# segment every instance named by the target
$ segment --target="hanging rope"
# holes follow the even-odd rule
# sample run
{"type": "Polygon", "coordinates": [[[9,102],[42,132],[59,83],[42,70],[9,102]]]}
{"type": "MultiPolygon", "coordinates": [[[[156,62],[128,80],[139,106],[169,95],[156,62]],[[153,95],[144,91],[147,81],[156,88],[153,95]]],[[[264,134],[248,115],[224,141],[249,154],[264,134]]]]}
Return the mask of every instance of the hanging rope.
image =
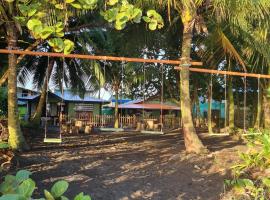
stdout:
{"type": "Polygon", "coordinates": [[[161,82],[161,133],[163,130],[163,108],[164,94],[164,75],[163,64],[161,64],[161,77],[162,75],[161,82]]]}
{"type": "MultiPolygon", "coordinates": [[[[210,112],[209,110],[210,114],[209,112],[211,119],[210,118],[211,122],[211,127],[212,125],[212,101],[213,87],[213,74],[211,74],[210,79],[210,89],[209,93],[210,91],[209,100],[209,108],[210,112]]],[[[212,130],[212,127],[211,128],[212,130]]]]}
{"type": "Polygon", "coordinates": [[[144,109],[145,100],[146,86],[146,79],[145,66],[145,62],[143,65],[143,122],[144,124],[145,114],[145,107],[144,109]]]}
{"type": "MultiPolygon", "coordinates": [[[[261,93],[260,88],[260,77],[258,77],[258,83],[256,84],[258,84],[257,88],[258,86],[258,91],[256,92],[258,92],[257,96],[258,100],[258,108],[257,109],[259,110],[260,101],[261,101],[260,97],[261,93]]],[[[260,126],[261,120],[260,122],[261,118],[260,117],[262,116],[258,116],[258,129],[260,132],[260,126]]],[[[258,112],[257,110],[257,114],[261,114],[258,112]]]]}
{"type": "Polygon", "coordinates": [[[45,128],[44,132],[45,130],[44,137],[46,140],[47,136],[47,127],[48,125],[47,123],[48,119],[47,121],[48,115],[48,87],[49,79],[48,81],[49,77],[49,66],[50,58],[48,55],[47,59],[48,57],[47,62],[49,63],[47,63],[46,78],[45,76],[46,82],[45,81],[46,87],[46,97],[45,102],[46,106],[45,115],[45,128]]]}
{"type": "MultiPolygon", "coordinates": [[[[122,100],[123,102],[123,94],[124,80],[124,61],[122,61],[121,66],[121,105],[123,104],[122,100]]],[[[120,123],[121,121],[121,128],[123,128],[123,108],[121,108],[120,123]]]]}
{"type": "Polygon", "coordinates": [[[247,88],[246,75],[244,78],[244,101],[243,116],[244,114],[243,119],[243,124],[244,132],[246,132],[246,107],[247,93],[247,88]]]}
{"type": "Polygon", "coordinates": [[[225,122],[224,127],[226,130],[227,132],[227,74],[224,75],[224,79],[225,85],[224,83],[225,91],[225,98],[224,96],[225,100],[225,106],[224,113],[225,117],[224,115],[225,122]]]}

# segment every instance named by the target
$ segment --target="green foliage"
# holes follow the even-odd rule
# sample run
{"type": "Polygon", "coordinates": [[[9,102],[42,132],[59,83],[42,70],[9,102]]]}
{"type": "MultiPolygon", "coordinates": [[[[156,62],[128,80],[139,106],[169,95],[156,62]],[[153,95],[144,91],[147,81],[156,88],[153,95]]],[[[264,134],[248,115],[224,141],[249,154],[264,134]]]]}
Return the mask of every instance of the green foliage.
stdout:
{"type": "MultiPolygon", "coordinates": [[[[101,14],[104,18],[106,20],[109,22],[114,23],[114,27],[118,30],[121,30],[125,28],[127,23],[130,22],[135,23],[139,23],[141,22],[142,14],[142,10],[131,4],[126,0],[118,1],[120,0],[111,0],[107,2],[107,5],[112,6],[112,7],[107,10],[101,12],[101,14]]],[[[157,12],[153,10],[149,10],[148,12],[147,10],[147,16],[143,17],[145,22],[149,24],[149,28],[150,30],[154,30],[163,28],[164,24],[162,17],[157,12]]]]}
{"type": "Polygon", "coordinates": [[[234,178],[233,180],[225,180],[225,187],[232,189],[233,192],[240,197],[247,196],[252,199],[259,199],[263,200],[268,198],[265,198],[270,195],[270,175],[269,171],[270,165],[270,137],[268,133],[263,133],[265,134],[259,136],[255,136],[249,139],[249,151],[246,153],[240,153],[241,162],[238,164],[232,167],[234,178]]]}
{"type": "MultiPolygon", "coordinates": [[[[15,176],[11,175],[6,175],[3,182],[0,185],[0,200],[24,200],[33,199],[32,197],[33,193],[36,188],[36,183],[30,178],[31,172],[30,172],[26,170],[19,170],[15,176]]],[[[52,187],[50,191],[49,191],[45,189],[44,192],[44,197],[39,199],[48,200],[67,200],[69,199],[63,195],[67,191],[68,187],[68,183],[66,181],[60,180],[55,183],[52,187]]],[[[74,197],[74,200],[91,200],[90,196],[88,195],[84,195],[84,193],[80,193],[74,197]]]]}
{"type": "Polygon", "coordinates": [[[154,30],[163,28],[164,24],[164,22],[160,14],[158,13],[154,10],[150,10],[148,11],[147,12],[147,16],[144,16],[143,18],[146,23],[147,23],[150,30],[154,30]]]}
{"type": "Polygon", "coordinates": [[[8,149],[9,148],[9,144],[7,142],[1,141],[0,142],[0,149],[8,149]]]}

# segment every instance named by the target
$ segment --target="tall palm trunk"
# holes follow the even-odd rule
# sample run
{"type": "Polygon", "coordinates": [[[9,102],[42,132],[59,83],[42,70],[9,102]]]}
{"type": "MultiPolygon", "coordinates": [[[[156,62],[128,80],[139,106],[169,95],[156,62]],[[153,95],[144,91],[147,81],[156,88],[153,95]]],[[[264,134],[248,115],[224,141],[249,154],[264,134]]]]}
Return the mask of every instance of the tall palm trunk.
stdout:
{"type": "Polygon", "coordinates": [[[115,92],[115,111],[114,114],[115,112],[114,120],[115,118],[114,124],[114,128],[119,128],[119,117],[118,108],[119,92],[119,84],[117,83],[116,82],[114,90],[115,92]]]}
{"type": "Polygon", "coordinates": [[[235,116],[234,118],[235,114],[234,109],[235,109],[234,102],[233,90],[232,77],[229,78],[228,86],[228,90],[229,104],[229,114],[228,112],[229,118],[229,126],[230,130],[234,129],[235,125],[235,116]]]}
{"type": "MultiPolygon", "coordinates": [[[[181,92],[180,96],[181,108],[183,124],[183,129],[185,145],[187,152],[202,153],[205,149],[205,148],[196,133],[192,119],[191,104],[190,96],[189,79],[189,72],[188,67],[184,67],[184,69],[180,71],[180,87],[181,92]]],[[[194,17],[190,20],[183,20],[183,19],[187,19],[190,15],[190,13],[187,7],[182,11],[182,18],[184,28],[183,31],[182,52],[181,61],[182,66],[185,66],[190,64],[191,43],[192,41],[194,22],[194,17]]]]}
{"type": "Polygon", "coordinates": [[[31,121],[34,126],[38,126],[40,123],[42,113],[44,105],[46,100],[47,94],[47,87],[48,87],[47,83],[49,82],[53,67],[54,63],[54,61],[55,60],[51,59],[48,66],[47,73],[48,76],[46,76],[44,81],[40,97],[38,104],[38,105],[34,114],[31,120],[31,121]]]}
{"type": "MultiPolygon", "coordinates": [[[[8,76],[9,74],[8,83],[8,125],[9,137],[8,141],[11,148],[15,150],[18,150],[27,149],[28,147],[25,141],[25,139],[21,131],[20,126],[18,111],[17,98],[17,70],[16,72],[17,56],[14,54],[9,54],[8,57],[8,76]]],[[[16,49],[17,45],[17,40],[18,40],[17,36],[16,27],[14,23],[12,22],[7,22],[6,24],[8,48],[11,49],[16,49]]]]}

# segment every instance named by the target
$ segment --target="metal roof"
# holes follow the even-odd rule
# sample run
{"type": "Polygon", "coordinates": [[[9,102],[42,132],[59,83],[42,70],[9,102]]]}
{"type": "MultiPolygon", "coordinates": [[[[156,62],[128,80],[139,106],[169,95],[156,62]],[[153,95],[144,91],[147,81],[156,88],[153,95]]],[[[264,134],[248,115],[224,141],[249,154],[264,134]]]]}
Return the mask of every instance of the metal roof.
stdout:
{"type": "Polygon", "coordinates": [[[86,95],[82,98],[78,95],[74,94],[70,91],[64,91],[63,96],[60,91],[57,91],[53,93],[59,97],[64,99],[64,101],[81,102],[88,102],[105,103],[110,103],[110,101],[102,99],[94,98],[95,97],[86,96],[86,95]]]}
{"type": "Polygon", "coordinates": [[[22,97],[20,96],[19,95],[18,100],[22,101],[26,101],[33,100],[39,97],[40,95],[41,94],[37,94],[35,95],[31,95],[22,97]]]}

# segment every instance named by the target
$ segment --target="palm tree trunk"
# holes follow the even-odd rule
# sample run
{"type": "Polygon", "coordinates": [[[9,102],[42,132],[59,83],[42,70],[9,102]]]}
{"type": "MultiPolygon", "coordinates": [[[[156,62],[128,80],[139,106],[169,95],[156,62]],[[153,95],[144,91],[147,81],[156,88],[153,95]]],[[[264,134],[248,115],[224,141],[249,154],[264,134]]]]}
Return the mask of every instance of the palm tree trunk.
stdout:
{"type": "Polygon", "coordinates": [[[234,108],[235,110],[234,101],[233,90],[232,81],[232,77],[229,78],[228,86],[228,90],[229,104],[229,129],[232,130],[234,129],[235,125],[235,121],[234,114],[235,116],[234,108]]]}
{"type": "Polygon", "coordinates": [[[48,88],[47,82],[49,82],[53,67],[54,64],[54,60],[52,59],[51,58],[48,67],[48,73],[47,71],[48,77],[46,75],[43,85],[42,90],[38,104],[38,105],[34,114],[31,120],[31,121],[34,126],[39,126],[43,109],[46,100],[47,94],[47,86],[48,88]]]}
{"type": "Polygon", "coordinates": [[[114,115],[115,113],[114,120],[115,118],[114,124],[114,128],[119,128],[119,120],[118,105],[119,93],[119,89],[118,84],[116,84],[114,89],[115,91],[115,111],[114,115]]]}
{"type": "MultiPolygon", "coordinates": [[[[8,141],[11,148],[15,150],[29,149],[26,143],[26,142],[21,130],[18,112],[17,97],[17,70],[16,72],[17,56],[14,54],[9,54],[8,57],[8,77],[9,75],[8,82],[8,125],[9,137],[8,141]]],[[[16,27],[14,23],[12,22],[7,22],[6,24],[8,48],[11,49],[16,49],[17,45],[17,40],[18,40],[17,36],[16,27]]]]}
{"type": "MultiPolygon", "coordinates": [[[[201,153],[201,152],[205,151],[205,148],[196,133],[192,119],[191,106],[189,82],[189,72],[188,67],[184,67],[184,69],[180,71],[180,87],[181,92],[180,96],[181,108],[183,124],[183,129],[185,145],[187,152],[201,153]]],[[[183,33],[182,49],[181,64],[183,66],[187,66],[190,64],[190,60],[191,46],[193,32],[194,22],[193,17],[192,19],[188,21],[183,19],[187,19],[190,15],[188,8],[184,8],[182,12],[182,18],[184,28],[183,33]]]]}

